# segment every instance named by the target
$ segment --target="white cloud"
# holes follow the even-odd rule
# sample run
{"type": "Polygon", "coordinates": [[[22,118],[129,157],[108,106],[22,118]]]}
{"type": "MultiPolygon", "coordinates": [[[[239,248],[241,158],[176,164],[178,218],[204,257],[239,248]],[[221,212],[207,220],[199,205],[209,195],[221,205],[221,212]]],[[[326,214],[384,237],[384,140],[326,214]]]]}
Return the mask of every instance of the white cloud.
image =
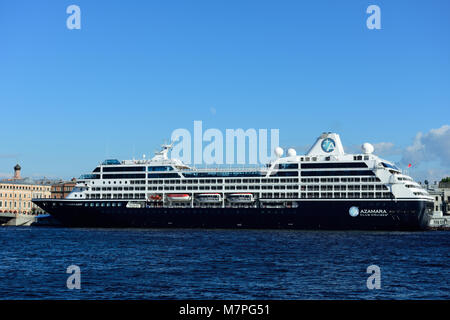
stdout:
{"type": "Polygon", "coordinates": [[[423,162],[439,162],[445,168],[450,168],[450,125],[444,125],[437,129],[432,129],[426,133],[419,132],[414,139],[413,144],[404,150],[402,160],[401,162],[405,164],[411,163],[416,166],[423,162]]]}
{"type": "MultiPolygon", "coordinates": [[[[411,145],[403,148],[398,146],[391,142],[384,142],[374,143],[374,154],[387,159],[393,156],[402,160],[398,161],[399,166],[405,168],[411,163],[413,165],[412,169],[408,169],[408,173],[419,181],[427,180],[431,182],[440,181],[443,177],[450,176],[450,125],[444,125],[439,128],[432,129],[425,133],[420,132],[416,134],[411,145]]],[[[350,153],[360,153],[360,146],[352,145],[345,150],[350,153]]]]}
{"type": "Polygon", "coordinates": [[[409,173],[414,177],[415,180],[423,182],[426,180],[428,180],[430,184],[434,184],[434,182],[435,182],[439,183],[442,178],[450,176],[450,169],[436,168],[430,168],[432,169],[417,170],[413,170],[415,171],[409,173]]]}
{"type": "Polygon", "coordinates": [[[381,143],[376,143],[373,145],[375,150],[374,153],[381,156],[388,156],[401,154],[401,150],[394,145],[394,143],[390,142],[379,142],[381,143]]]}

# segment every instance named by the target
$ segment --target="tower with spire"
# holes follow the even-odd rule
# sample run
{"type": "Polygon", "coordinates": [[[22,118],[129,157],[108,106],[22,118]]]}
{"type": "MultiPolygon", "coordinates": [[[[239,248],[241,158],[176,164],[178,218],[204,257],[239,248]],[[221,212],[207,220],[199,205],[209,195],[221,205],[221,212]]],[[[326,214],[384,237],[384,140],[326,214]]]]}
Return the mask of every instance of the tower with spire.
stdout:
{"type": "Polygon", "coordinates": [[[14,168],[14,175],[13,179],[16,180],[20,180],[21,178],[21,166],[18,164],[16,164],[14,168]]]}

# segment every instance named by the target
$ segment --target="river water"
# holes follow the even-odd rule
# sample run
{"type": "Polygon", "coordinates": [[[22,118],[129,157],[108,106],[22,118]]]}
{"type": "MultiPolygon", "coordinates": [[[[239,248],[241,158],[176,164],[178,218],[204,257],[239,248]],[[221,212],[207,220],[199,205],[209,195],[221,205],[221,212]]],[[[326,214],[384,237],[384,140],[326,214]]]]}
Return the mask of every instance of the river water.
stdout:
{"type": "Polygon", "coordinates": [[[197,230],[187,229],[165,230],[143,229],[83,229],[28,227],[2,227],[0,231],[0,299],[450,299],[450,231],[400,232],[235,230],[197,230]],[[368,289],[367,284],[368,277],[367,268],[373,264],[379,267],[380,289],[368,289]],[[67,273],[67,268],[73,265],[80,267],[80,289],[69,289],[66,282],[72,274],[67,273]]]}

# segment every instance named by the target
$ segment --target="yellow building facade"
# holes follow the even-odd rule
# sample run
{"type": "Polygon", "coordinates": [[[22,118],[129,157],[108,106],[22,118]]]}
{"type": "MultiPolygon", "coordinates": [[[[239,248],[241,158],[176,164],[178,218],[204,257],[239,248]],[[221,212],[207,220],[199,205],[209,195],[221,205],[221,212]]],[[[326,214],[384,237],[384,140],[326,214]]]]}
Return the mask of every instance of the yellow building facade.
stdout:
{"type": "Polygon", "coordinates": [[[35,215],[44,213],[40,208],[32,203],[32,198],[51,198],[51,185],[39,184],[28,181],[20,178],[20,165],[14,166],[15,172],[14,178],[0,181],[0,212],[8,212],[22,214],[35,215]]]}

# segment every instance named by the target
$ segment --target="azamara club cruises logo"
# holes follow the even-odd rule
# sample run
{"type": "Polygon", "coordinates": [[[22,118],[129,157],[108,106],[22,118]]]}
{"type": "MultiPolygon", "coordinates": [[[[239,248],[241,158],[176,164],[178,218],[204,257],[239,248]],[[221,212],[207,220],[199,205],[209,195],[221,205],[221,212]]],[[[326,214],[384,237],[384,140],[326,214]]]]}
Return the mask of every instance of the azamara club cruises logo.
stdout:
{"type": "Polygon", "coordinates": [[[355,206],[354,206],[350,208],[349,211],[350,216],[355,217],[359,215],[359,208],[355,206]]]}
{"type": "Polygon", "coordinates": [[[364,209],[359,212],[362,214],[387,214],[387,211],[383,209],[364,209]]]}
{"type": "Polygon", "coordinates": [[[334,140],[330,138],[327,138],[323,140],[321,146],[323,151],[328,153],[334,151],[335,149],[335,142],[334,140]]]}
{"type": "Polygon", "coordinates": [[[358,207],[354,206],[352,206],[349,210],[349,212],[350,216],[355,217],[359,215],[382,215],[387,214],[387,211],[383,209],[364,209],[360,210],[358,207]]]}

